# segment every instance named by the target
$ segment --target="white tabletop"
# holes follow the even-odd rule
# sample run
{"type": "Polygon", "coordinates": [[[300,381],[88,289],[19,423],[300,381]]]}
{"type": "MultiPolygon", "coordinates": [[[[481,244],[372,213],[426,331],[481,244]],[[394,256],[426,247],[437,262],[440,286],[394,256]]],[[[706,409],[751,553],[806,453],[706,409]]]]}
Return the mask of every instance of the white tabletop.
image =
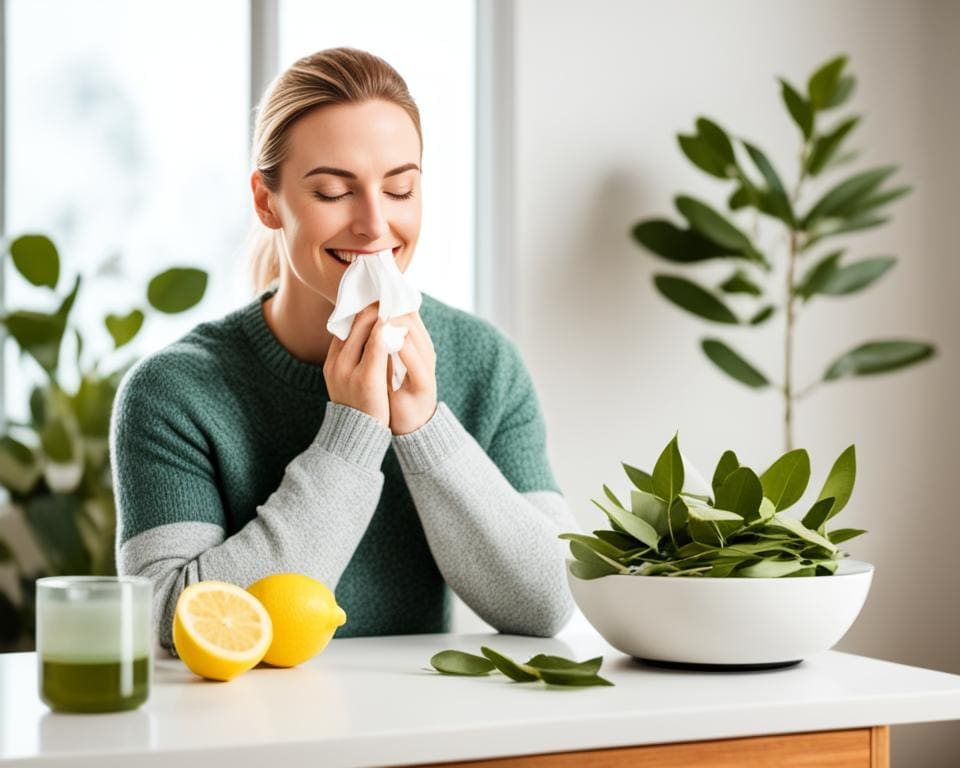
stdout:
{"type": "Polygon", "coordinates": [[[208,766],[211,758],[229,758],[231,766],[386,766],[696,740],[916,722],[960,719],[960,676],[837,652],[818,654],[791,668],[751,672],[708,672],[676,671],[646,666],[614,650],[593,632],[546,638],[488,634],[416,635],[336,639],[313,661],[294,669],[257,668],[228,683],[204,682],[190,673],[177,659],[158,658],[150,700],[137,711],[95,715],[54,714],[37,698],[35,653],[0,655],[0,765],[61,766],[208,766]],[[430,669],[429,660],[436,651],[451,648],[477,653],[484,644],[521,661],[541,652],[582,660],[602,654],[602,674],[616,686],[571,689],[514,683],[498,673],[482,678],[447,677],[430,669]]]}

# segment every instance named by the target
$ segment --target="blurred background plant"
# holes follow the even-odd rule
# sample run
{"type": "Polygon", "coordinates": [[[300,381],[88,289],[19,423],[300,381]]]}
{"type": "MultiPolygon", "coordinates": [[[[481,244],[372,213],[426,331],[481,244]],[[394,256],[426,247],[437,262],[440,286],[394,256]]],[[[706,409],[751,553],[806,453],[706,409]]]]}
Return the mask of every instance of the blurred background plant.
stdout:
{"type": "Polygon", "coordinates": [[[721,324],[761,326],[777,313],[784,315],[783,380],[776,382],[718,337],[701,338],[701,350],[723,372],[743,384],[759,390],[775,386],[782,394],[786,451],[793,447],[794,404],[822,384],[845,377],[883,373],[915,364],[936,354],[930,343],[907,339],[876,339],[861,344],[834,359],[820,376],[798,390],[794,383],[793,355],[796,318],[815,297],[839,297],[859,292],[876,282],[896,264],[896,257],[883,255],[850,260],[845,248],[825,247],[815,260],[813,252],[840,235],[875,228],[887,223],[886,207],[912,190],[909,186],[883,187],[898,168],[890,164],[856,173],[832,187],[802,212],[800,202],[807,182],[858,157],[855,151],[844,151],[844,143],[862,119],[857,114],[844,117],[827,126],[819,125],[827,113],[847,103],[855,88],[855,76],[845,73],[848,57],[842,54],[819,67],[809,78],[805,94],[780,77],[782,103],[801,133],[796,181],[790,191],[766,154],[757,145],[736,136],[736,143],[720,125],[702,116],[696,120],[696,134],[677,135],[681,150],[696,167],[711,176],[734,184],[726,204],[732,213],[752,208],[753,228],[749,234],[704,201],[681,194],[673,202],[686,223],[680,227],[665,219],[643,219],[632,228],[632,236],[640,245],[669,262],[687,265],[717,259],[734,260],[734,265],[714,289],[679,275],[657,274],[654,278],[655,289],[670,302],[702,319],[721,324]],[[757,243],[757,220],[762,213],[784,228],[780,248],[761,249],[757,243]],[[771,252],[785,253],[782,301],[769,297],[777,279],[771,252]],[[738,144],[755,168],[752,176],[737,152],[738,144]],[[746,312],[738,313],[731,305],[746,298],[746,312]],[[796,270],[806,264],[802,277],[796,270]]]}
{"type": "MultiPolygon", "coordinates": [[[[136,359],[111,370],[101,370],[101,358],[81,368],[82,332],[69,322],[84,279],[77,275],[69,292],[62,299],[57,293],[61,269],[59,253],[47,236],[31,234],[14,239],[6,250],[18,272],[32,285],[54,294],[55,311],[13,310],[0,315],[8,339],[18,344],[20,362],[29,355],[46,375],[30,392],[28,421],[21,422],[5,418],[0,437],[0,484],[9,496],[0,514],[19,515],[44,562],[39,569],[29,568],[6,537],[0,532],[0,564],[13,568],[18,595],[0,589],[0,650],[32,650],[34,631],[34,580],[40,576],[65,574],[84,575],[114,574],[115,511],[108,443],[111,408],[120,380],[136,359]],[[70,364],[77,370],[79,384],[75,391],[66,390],[61,345],[70,332],[75,336],[76,354],[70,364]]],[[[133,341],[151,310],[169,314],[184,312],[199,303],[206,292],[208,275],[204,270],[177,267],[160,272],[149,281],[144,304],[121,316],[107,313],[103,321],[116,350],[133,341]]]]}

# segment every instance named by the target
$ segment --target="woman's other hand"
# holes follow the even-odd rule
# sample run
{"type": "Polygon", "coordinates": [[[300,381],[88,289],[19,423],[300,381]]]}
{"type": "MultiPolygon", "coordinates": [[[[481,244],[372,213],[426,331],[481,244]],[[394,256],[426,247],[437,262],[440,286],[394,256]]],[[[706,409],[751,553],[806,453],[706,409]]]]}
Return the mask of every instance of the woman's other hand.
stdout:
{"type": "MultiPolygon", "coordinates": [[[[437,406],[437,390],[435,372],[436,357],[432,342],[418,312],[393,318],[389,321],[394,325],[407,327],[408,331],[399,355],[408,370],[400,388],[394,392],[391,385],[387,387],[389,400],[389,426],[393,434],[405,434],[414,431],[422,426],[433,416],[437,406]]],[[[388,364],[387,382],[392,380],[392,360],[388,364]]]]}
{"type": "Polygon", "coordinates": [[[381,332],[382,323],[378,318],[378,302],[370,305],[356,315],[346,341],[333,336],[323,368],[324,375],[330,400],[365,412],[386,426],[391,427],[390,403],[388,399],[387,372],[388,355],[381,332]]]}

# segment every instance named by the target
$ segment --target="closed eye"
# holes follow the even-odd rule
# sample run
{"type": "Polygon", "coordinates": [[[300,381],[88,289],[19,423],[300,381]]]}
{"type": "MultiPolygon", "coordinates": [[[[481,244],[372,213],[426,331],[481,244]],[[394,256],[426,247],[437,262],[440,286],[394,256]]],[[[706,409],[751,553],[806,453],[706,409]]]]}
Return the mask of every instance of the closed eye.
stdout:
{"type": "MultiPolygon", "coordinates": [[[[319,200],[330,202],[337,201],[352,193],[346,192],[337,196],[331,196],[325,195],[318,191],[314,191],[313,194],[319,200]]],[[[414,193],[412,188],[408,193],[398,194],[386,192],[385,194],[394,199],[401,200],[412,198],[414,193]]]]}

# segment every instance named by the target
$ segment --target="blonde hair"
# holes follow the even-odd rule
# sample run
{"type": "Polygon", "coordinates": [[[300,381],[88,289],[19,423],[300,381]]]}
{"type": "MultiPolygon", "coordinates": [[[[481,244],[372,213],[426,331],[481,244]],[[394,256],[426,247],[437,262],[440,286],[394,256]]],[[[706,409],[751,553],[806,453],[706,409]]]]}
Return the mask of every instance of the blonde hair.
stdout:
{"type": "MultiPolygon", "coordinates": [[[[348,47],[340,47],[322,50],[298,60],[272,82],[258,105],[253,145],[253,165],[261,174],[266,187],[274,193],[280,188],[280,168],[287,154],[287,137],[291,127],[297,120],[316,108],[333,104],[356,103],[377,99],[392,102],[405,110],[412,120],[423,145],[419,111],[402,77],[384,60],[368,52],[348,47]]],[[[280,254],[277,241],[279,230],[271,230],[255,219],[250,254],[249,268],[255,291],[260,294],[280,273],[280,254]]]]}

